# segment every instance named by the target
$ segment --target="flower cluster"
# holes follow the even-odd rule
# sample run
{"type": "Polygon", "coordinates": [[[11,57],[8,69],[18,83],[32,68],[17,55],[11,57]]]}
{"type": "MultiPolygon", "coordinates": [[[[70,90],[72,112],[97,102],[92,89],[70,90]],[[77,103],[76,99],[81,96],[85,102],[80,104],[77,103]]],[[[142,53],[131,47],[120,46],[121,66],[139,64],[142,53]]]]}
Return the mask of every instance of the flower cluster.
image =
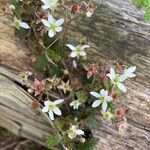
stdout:
{"type": "MultiPolygon", "coordinates": [[[[23,18],[24,14],[19,15],[15,13],[14,21],[14,25],[18,30],[16,31],[20,32],[21,28],[30,30],[23,30],[28,33],[28,37],[30,37],[30,33],[34,32],[35,36],[30,39],[38,39],[36,41],[37,47],[43,48],[42,55],[40,58],[40,69],[47,75],[44,80],[39,80],[35,78],[33,84],[28,78],[33,74],[30,72],[20,73],[22,84],[28,88],[28,92],[37,99],[31,105],[32,109],[36,109],[43,105],[42,112],[49,116],[51,125],[54,126],[57,124],[54,130],[58,129],[58,131],[54,131],[59,135],[59,142],[64,140],[67,136],[70,140],[65,143],[70,149],[74,149],[75,143],[85,142],[87,138],[91,136],[87,131],[93,129],[92,125],[98,126],[100,122],[93,121],[95,113],[96,114],[100,112],[104,119],[110,121],[115,120],[119,131],[123,131],[127,130],[128,126],[125,114],[128,109],[117,105],[122,99],[123,94],[127,91],[125,84],[127,80],[136,76],[135,73],[136,67],[134,66],[127,68],[122,63],[118,62],[116,66],[104,71],[104,80],[101,74],[101,70],[99,63],[95,62],[89,62],[88,57],[90,46],[84,41],[78,41],[78,44],[65,38],[67,31],[69,25],[73,19],[81,14],[91,17],[96,8],[92,2],[83,2],[77,3],[69,7],[65,5],[65,1],[53,0],[39,0],[40,6],[38,11],[34,13],[35,20],[29,22],[29,18],[23,18]],[[57,8],[68,13],[62,17],[57,18],[54,13],[57,8]],[[58,34],[61,30],[63,34],[58,34]]],[[[15,12],[19,5],[24,6],[23,4],[28,4],[27,1],[16,0],[18,6],[10,5],[10,9],[15,12]]],[[[28,2],[34,6],[35,3],[32,4],[32,0],[28,2]]]]}

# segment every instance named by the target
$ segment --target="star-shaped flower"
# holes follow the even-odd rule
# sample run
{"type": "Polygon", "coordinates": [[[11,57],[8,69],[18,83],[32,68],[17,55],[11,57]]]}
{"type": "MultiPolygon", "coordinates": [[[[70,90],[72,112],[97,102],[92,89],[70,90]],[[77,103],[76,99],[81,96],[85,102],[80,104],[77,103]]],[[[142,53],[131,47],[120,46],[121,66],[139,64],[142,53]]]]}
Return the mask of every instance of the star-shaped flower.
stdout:
{"type": "Polygon", "coordinates": [[[70,44],[65,45],[70,48],[72,51],[70,56],[73,58],[77,57],[78,59],[80,55],[81,56],[86,56],[86,54],[84,50],[86,49],[84,48],[89,48],[90,46],[89,45],[85,45],[81,46],[81,45],[74,46],[70,44]]]}
{"type": "Polygon", "coordinates": [[[109,120],[107,121],[111,121],[114,117],[114,116],[110,110],[108,110],[104,112],[103,110],[101,113],[103,115],[104,119],[109,120]]]}
{"type": "Polygon", "coordinates": [[[105,112],[107,110],[108,104],[106,104],[112,100],[112,97],[108,95],[108,91],[103,89],[100,91],[100,94],[96,92],[93,92],[93,91],[89,93],[98,99],[94,101],[92,105],[93,108],[98,107],[101,103],[102,105],[102,110],[105,112]]]}
{"type": "Polygon", "coordinates": [[[72,108],[74,109],[78,109],[81,104],[83,104],[78,100],[74,100],[76,101],[72,101],[70,104],[70,106],[74,107],[72,108]]]}
{"type": "Polygon", "coordinates": [[[76,137],[78,135],[84,135],[84,131],[83,131],[79,129],[78,128],[77,126],[73,125],[72,124],[67,132],[69,138],[72,139],[76,137]]]}
{"type": "Polygon", "coordinates": [[[14,18],[14,26],[18,29],[22,28],[27,29],[31,28],[29,26],[29,25],[21,20],[20,20],[15,17],[14,18]]]}
{"type": "Polygon", "coordinates": [[[91,64],[89,67],[85,68],[87,71],[87,78],[89,78],[97,73],[99,68],[98,64],[91,64]]]}
{"type": "Polygon", "coordinates": [[[44,5],[42,5],[42,9],[49,9],[53,11],[55,10],[55,9],[58,5],[58,0],[40,0],[42,1],[44,5]]]}
{"type": "Polygon", "coordinates": [[[124,78],[125,81],[127,78],[131,78],[136,76],[134,73],[136,69],[136,66],[134,66],[127,69],[125,69],[123,74],[124,78]]]}
{"type": "Polygon", "coordinates": [[[53,120],[54,120],[54,114],[58,115],[59,116],[62,114],[61,111],[57,106],[59,104],[63,102],[65,100],[62,99],[61,99],[54,101],[55,102],[48,100],[44,102],[45,107],[41,110],[44,112],[48,112],[49,114],[50,119],[53,120]]]}
{"type": "Polygon", "coordinates": [[[35,78],[33,89],[35,92],[34,96],[35,95],[36,96],[40,94],[44,89],[45,83],[44,81],[40,81],[36,79],[35,78]]]}
{"type": "Polygon", "coordinates": [[[126,92],[126,88],[122,82],[125,80],[125,76],[123,75],[116,74],[114,69],[112,68],[110,68],[110,73],[105,74],[110,78],[110,79],[113,85],[116,85],[121,91],[126,92]]]}
{"type": "Polygon", "coordinates": [[[67,91],[71,91],[72,90],[70,86],[69,79],[66,83],[63,81],[61,81],[61,85],[57,86],[57,88],[63,90],[63,91],[65,95],[67,91]]]}
{"type": "Polygon", "coordinates": [[[44,25],[44,27],[45,25],[48,31],[48,36],[52,38],[53,37],[57,34],[55,33],[62,31],[62,27],[60,26],[64,23],[64,19],[62,18],[58,20],[55,20],[52,15],[48,14],[48,20],[44,19],[41,20],[44,25]]]}

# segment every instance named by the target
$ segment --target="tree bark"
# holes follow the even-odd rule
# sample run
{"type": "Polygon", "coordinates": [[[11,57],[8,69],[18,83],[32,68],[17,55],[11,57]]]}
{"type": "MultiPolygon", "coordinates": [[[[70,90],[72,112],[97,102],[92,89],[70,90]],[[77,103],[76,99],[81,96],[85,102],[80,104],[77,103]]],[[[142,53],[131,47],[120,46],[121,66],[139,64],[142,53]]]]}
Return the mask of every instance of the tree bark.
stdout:
{"type": "MultiPolygon", "coordinates": [[[[98,7],[91,19],[79,20],[77,22],[72,24],[67,35],[72,38],[79,37],[76,39],[86,39],[86,43],[90,44],[92,48],[88,51],[90,59],[90,61],[99,62],[102,66],[105,65],[109,66],[115,61],[113,60],[121,59],[128,65],[137,65],[137,77],[135,80],[128,83],[128,89],[126,98],[127,106],[130,108],[127,116],[129,124],[129,129],[123,135],[116,130],[115,125],[108,123],[99,116],[96,117],[102,126],[99,130],[94,130],[95,133],[100,139],[96,149],[119,150],[129,149],[145,150],[149,150],[150,140],[150,24],[143,21],[144,10],[139,10],[128,0],[94,0],[98,7]]],[[[4,67],[0,67],[0,125],[10,130],[16,134],[33,140],[42,144],[44,143],[44,138],[50,134],[54,135],[53,131],[48,122],[39,109],[38,111],[41,115],[37,115],[29,106],[31,105],[33,98],[30,96],[18,85],[14,82],[20,82],[20,80],[12,70],[5,69],[4,67]]],[[[22,70],[31,70],[30,65],[29,67],[30,62],[25,62],[24,59],[30,57],[23,52],[30,52],[21,45],[19,51],[21,53],[17,54],[18,45],[15,40],[12,27],[8,26],[9,20],[0,16],[0,30],[1,34],[0,41],[1,44],[0,49],[0,55],[1,63],[15,69],[22,70]],[[9,56],[6,51],[11,51],[9,56]],[[12,49],[16,51],[16,54],[13,53],[12,49]]]]}

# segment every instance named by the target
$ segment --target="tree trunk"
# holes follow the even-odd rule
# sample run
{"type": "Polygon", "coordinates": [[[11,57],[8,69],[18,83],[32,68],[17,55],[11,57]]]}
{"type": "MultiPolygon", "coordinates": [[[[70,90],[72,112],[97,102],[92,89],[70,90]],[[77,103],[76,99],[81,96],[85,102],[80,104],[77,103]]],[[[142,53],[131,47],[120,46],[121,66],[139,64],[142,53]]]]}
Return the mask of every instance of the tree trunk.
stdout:
{"type": "MultiPolygon", "coordinates": [[[[123,134],[119,133],[115,128],[115,126],[105,121],[99,116],[95,117],[102,125],[101,129],[93,131],[100,139],[100,140],[97,146],[97,150],[101,149],[114,150],[134,149],[141,150],[149,150],[150,141],[150,76],[150,24],[143,21],[144,10],[138,10],[129,0],[94,0],[98,6],[92,18],[84,20],[78,20],[77,23],[72,23],[68,35],[74,37],[78,37],[78,39],[82,39],[86,38],[87,43],[92,47],[89,52],[90,60],[95,62],[99,62],[103,65],[111,65],[114,60],[121,59],[128,65],[137,65],[137,77],[135,80],[128,83],[128,90],[126,98],[127,104],[129,111],[127,116],[129,124],[129,130],[123,134]]],[[[21,82],[14,72],[14,71],[6,69],[0,66],[0,125],[8,129],[17,135],[19,135],[33,140],[43,144],[44,138],[50,134],[55,135],[53,131],[44,115],[38,110],[39,115],[28,107],[31,105],[33,98],[28,95],[16,82],[21,82]]],[[[9,25],[9,20],[3,17],[0,17],[0,30],[1,34],[0,41],[0,57],[1,63],[15,69],[22,70],[31,70],[30,65],[34,59],[29,62],[24,61],[29,57],[29,51],[22,46],[17,44],[13,34],[13,29],[9,25]],[[16,51],[15,56],[13,51],[16,51]],[[8,52],[10,52],[8,56],[8,52]]]]}

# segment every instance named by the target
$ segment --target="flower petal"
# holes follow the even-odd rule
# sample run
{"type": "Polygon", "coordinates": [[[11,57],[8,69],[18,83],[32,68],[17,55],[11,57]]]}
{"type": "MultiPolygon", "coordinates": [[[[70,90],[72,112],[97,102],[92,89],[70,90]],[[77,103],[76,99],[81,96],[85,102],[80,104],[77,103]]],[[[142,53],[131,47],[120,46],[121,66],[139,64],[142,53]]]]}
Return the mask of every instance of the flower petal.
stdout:
{"type": "Polygon", "coordinates": [[[64,19],[62,18],[58,20],[57,19],[56,24],[57,26],[61,26],[64,22],[64,19]]]}
{"type": "Polygon", "coordinates": [[[48,4],[49,2],[49,0],[41,0],[44,4],[48,4]]]}
{"type": "Polygon", "coordinates": [[[48,110],[48,106],[44,106],[46,107],[43,107],[42,112],[48,112],[49,108],[48,110]]]}
{"type": "Polygon", "coordinates": [[[45,103],[44,104],[45,106],[50,104],[52,102],[48,100],[43,102],[45,103]]]}
{"type": "Polygon", "coordinates": [[[93,102],[92,106],[93,108],[98,107],[101,103],[101,101],[99,100],[97,100],[93,102]]]}
{"type": "Polygon", "coordinates": [[[54,113],[51,111],[49,111],[49,116],[51,120],[54,120],[54,113]]]}
{"type": "Polygon", "coordinates": [[[75,69],[77,68],[77,64],[75,60],[74,61],[73,59],[72,64],[75,69]]]}
{"type": "Polygon", "coordinates": [[[82,56],[86,56],[86,55],[85,51],[81,51],[80,54],[82,56]]]}
{"type": "Polygon", "coordinates": [[[123,74],[119,76],[119,81],[122,82],[126,80],[127,78],[128,77],[124,74],[123,74]]]}
{"type": "Polygon", "coordinates": [[[46,19],[41,19],[42,23],[47,27],[49,27],[50,24],[49,23],[46,19]]]}
{"type": "Polygon", "coordinates": [[[132,74],[130,73],[132,73],[136,70],[136,66],[132,66],[134,67],[131,67],[125,70],[124,73],[132,74]]]}
{"type": "Polygon", "coordinates": [[[54,30],[53,30],[49,30],[48,32],[48,36],[52,38],[53,36],[54,38],[55,32],[54,30]]]}
{"type": "Polygon", "coordinates": [[[79,129],[77,129],[76,132],[77,135],[84,135],[84,131],[83,131],[79,129]]]}
{"type": "Polygon", "coordinates": [[[65,45],[71,49],[71,50],[75,51],[76,47],[70,44],[65,45]]]}
{"type": "Polygon", "coordinates": [[[51,23],[55,22],[55,20],[52,15],[48,14],[48,22],[51,23]]]}
{"type": "Polygon", "coordinates": [[[77,57],[77,53],[73,51],[73,53],[72,51],[70,56],[73,58],[77,57]]]}
{"type": "Polygon", "coordinates": [[[112,98],[113,97],[109,96],[104,97],[106,98],[106,102],[107,100],[108,102],[112,100],[112,98]]]}
{"type": "Polygon", "coordinates": [[[90,93],[90,94],[97,98],[101,97],[102,96],[98,93],[93,91],[91,92],[90,93]]]}
{"type": "Polygon", "coordinates": [[[107,102],[105,101],[103,101],[102,106],[102,110],[105,112],[107,109],[107,102]]]}
{"type": "Polygon", "coordinates": [[[60,116],[62,114],[60,109],[57,107],[52,111],[57,115],[60,116]]]}
{"type": "Polygon", "coordinates": [[[28,24],[24,22],[20,22],[20,26],[25,29],[29,29],[30,28],[28,24]]]}
{"type": "Polygon", "coordinates": [[[88,48],[91,46],[87,45],[83,45],[81,48],[81,50],[85,50],[83,49],[88,48]]]}
{"type": "Polygon", "coordinates": [[[51,7],[48,5],[44,5],[40,7],[42,7],[42,9],[49,9],[51,7]]]}
{"type": "Polygon", "coordinates": [[[74,101],[73,101],[68,105],[73,106],[74,106],[74,101]]]}
{"type": "Polygon", "coordinates": [[[110,71],[111,79],[115,79],[116,76],[115,71],[113,68],[110,68],[110,71]]]}
{"type": "Polygon", "coordinates": [[[62,31],[62,27],[56,27],[55,31],[58,32],[62,31]]]}
{"type": "Polygon", "coordinates": [[[119,88],[121,91],[126,92],[126,87],[121,83],[117,83],[118,88],[119,88]]]}
{"type": "Polygon", "coordinates": [[[61,103],[65,100],[64,99],[61,99],[54,101],[54,105],[55,103],[56,105],[61,103]]]}
{"type": "Polygon", "coordinates": [[[108,91],[103,89],[100,91],[101,96],[103,96],[104,97],[108,95],[108,91]]]}

